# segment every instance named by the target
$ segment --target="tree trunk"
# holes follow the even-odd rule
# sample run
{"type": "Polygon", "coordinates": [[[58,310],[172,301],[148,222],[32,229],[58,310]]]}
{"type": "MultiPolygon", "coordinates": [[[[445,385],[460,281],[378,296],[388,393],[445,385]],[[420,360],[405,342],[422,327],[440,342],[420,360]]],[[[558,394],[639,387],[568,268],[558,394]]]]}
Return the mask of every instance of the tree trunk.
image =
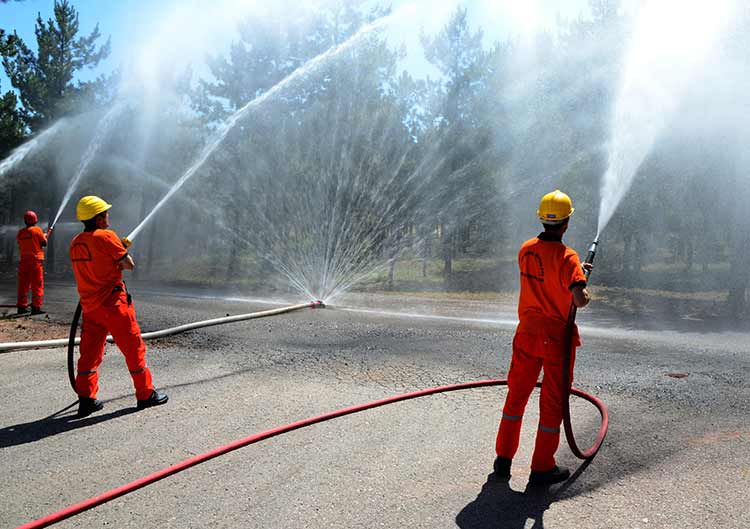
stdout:
{"type": "Polygon", "coordinates": [[[643,244],[642,235],[636,233],[635,239],[635,243],[632,247],[633,261],[633,266],[634,272],[639,274],[642,270],[644,259],[644,253],[645,245],[643,244]]]}
{"type": "MultiPolygon", "coordinates": [[[[12,268],[14,261],[14,257],[16,245],[15,237],[12,230],[8,233],[7,242],[7,264],[9,268],[12,268]]],[[[15,224],[13,221],[12,216],[16,209],[16,194],[11,187],[9,194],[9,204],[6,224],[11,225],[15,224]]]]}
{"type": "MultiPolygon", "coordinates": [[[[147,204],[151,203],[150,198],[153,194],[151,187],[152,176],[148,175],[146,180],[142,185],[142,190],[140,206],[139,219],[144,219],[148,213],[147,208],[147,204]]],[[[149,233],[144,233],[147,239],[147,261],[151,261],[151,253],[153,250],[152,239],[153,232],[149,233]]],[[[141,267],[137,266],[132,272],[133,277],[136,279],[140,279],[142,275],[141,272],[141,267]]],[[[149,272],[148,267],[145,272],[149,272]]]]}
{"type": "Polygon", "coordinates": [[[150,277],[153,267],[154,257],[154,253],[156,245],[155,243],[158,237],[157,228],[158,224],[154,223],[153,225],[145,229],[146,241],[145,261],[144,265],[146,277],[150,277]]]}
{"type": "MultiPolygon", "coordinates": [[[[54,208],[59,206],[61,202],[59,189],[57,187],[56,169],[49,169],[49,174],[53,176],[48,181],[51,197],[51,207],[49,211],[49,225],[51,226],[57,212],[54,208]]],[[[55,241],[58,239],[53,234],[47,242],[47,261],[44,268],[46,273],[55,274],[55,241]]]]}
{"type": "Polygon", "coordinates": [[[392,290],[394,281],[395,269],[397,258],[393,257],[389,259],[388,287],[388,290],[392,290]]]}
{"type": "Polygon", "coordinates": [[[444,267],[443,274],[446,279],[449,279],[452,275],[453,244],[453,233],[447,231],[443,225],[442,236],[442,248],[444,263],[444,267]]]}
{"type": "Polygon", "coordinates": [[[419,228],[419,232],[421,240],[421,272],[422,278],[426,278],[427,266],[427,259],[430,255],[430,245],[428,241],[429,231],[423,228],[419,228]]]}
{"type": "MultiPolygon", "coordinates": [[[[235,277],[238,267],[238,244],[236,240],[234,241],[230,241],[230,253],[227,265],[226,279],[229,281],[235,277]]],[[[239,210],[235,209],[234,226],[240,226],[240,214],[239,210]]]]}
{"type": "Polygon", "coordinates": [[[624,247],[621,266],[621,270],[625,275],[629,272],[630,267],[632,243],[632,233],[628,232],[623,235],[624,247]]]}
{"type": "Polygon", "coordinates": [[[730,267],[728,297],[728,306],[733,315],[737,317],[744,313],[747,304],[746,299],[746,294],[750,277],[750,271],[748,270],[747,263],[750,256],[750,236],[746,233],[740,233],[740,228],[737,228],[736,236],[733,240],[734,244],[733,252],[730,258],[730,267]]]}

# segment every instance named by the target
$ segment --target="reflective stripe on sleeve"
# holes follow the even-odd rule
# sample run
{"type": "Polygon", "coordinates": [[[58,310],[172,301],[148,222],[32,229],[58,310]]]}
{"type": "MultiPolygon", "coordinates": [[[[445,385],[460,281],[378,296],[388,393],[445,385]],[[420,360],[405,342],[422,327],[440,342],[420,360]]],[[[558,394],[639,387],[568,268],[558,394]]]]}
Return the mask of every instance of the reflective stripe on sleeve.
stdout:
{"type": "Polygon", "coordinates": [[[520,421],[522,418],[522,416],[514,416],[510,415],[502,414],[502,418],[506,420],[513,421],[520,421]]]}

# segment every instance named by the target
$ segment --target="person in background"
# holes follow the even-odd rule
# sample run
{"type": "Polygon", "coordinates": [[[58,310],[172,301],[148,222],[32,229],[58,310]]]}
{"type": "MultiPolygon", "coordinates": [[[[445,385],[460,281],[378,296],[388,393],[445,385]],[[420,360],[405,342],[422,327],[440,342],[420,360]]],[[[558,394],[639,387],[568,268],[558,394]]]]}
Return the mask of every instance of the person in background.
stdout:
{"type": "Polygon", "coordinates": [[[52,234],[52,229],[48,230],[46,236],[41,228],[37,226],[38,218],[34,211],[29,210],[24,213],[24,222],[26,226],[18,231],[16,239],[19,247],[20,259],[18,273],[17,314],[25,314],[29,312],[28,301],[28,293],[31,288],[31,315],[43,314],[42,307],[44,292],[44,274],[43,265],[45,256],[43,248],[47,247],[47,238],[52,234]]]}
{"type": "Polygon", "coordinates": [[[116,344],[124,356],[135,388],[138,410],[168,402],[168,396],[154,389],[151,372],[146,364],[146,350],[136,318],[135,310],[122,278],[122,270],[133,270],[135,265],[124,244],[113,230],[109,230],[109,210],[112,206],[98,196],[85,196],[78,202],[76,210],[77,217],[84,225],[84,231],[76,236],[71,243],[69,250],[82,309],[82,326],[77,376],[75,381],[76,391],[79,396],[78,417],[84,417],[103,408],[103,403],[96,399],[98,388],[98,370],[103,358],[107,334],[111,334],[116,344]]]}
{"type": "MultiPolygon", "coordinates": [[[[531,464],[529,483],[533,485],[548,485],[566,480],[571,474],[566,468],[557,466],[554,455],[558,447],[562,420],[563,376],[567,322],[571,303],[580,308],[589,303],[585,271],[591,268],[590,264],[582,265],[576,252],[563,244],[562,239],[574,209],[570,197],[558,190],[542,197],[537,214],[545,229],[538,236],[523,243],[518,254],[520,273],[520,291],[518,307],[519,322],[513,341],[512,358],[508,375],[508,390],[496,439],[495,477],[499,479],[510,479],[512,460],[518,448],[523,415],[529,398],[537,382],[540,371],[544,370],[539,405],[539,422],[531,464]]],[[[570,382],[572,385],[575,348],[581,344],[577,328],[573,327],[571,348],[570,382]]]]}

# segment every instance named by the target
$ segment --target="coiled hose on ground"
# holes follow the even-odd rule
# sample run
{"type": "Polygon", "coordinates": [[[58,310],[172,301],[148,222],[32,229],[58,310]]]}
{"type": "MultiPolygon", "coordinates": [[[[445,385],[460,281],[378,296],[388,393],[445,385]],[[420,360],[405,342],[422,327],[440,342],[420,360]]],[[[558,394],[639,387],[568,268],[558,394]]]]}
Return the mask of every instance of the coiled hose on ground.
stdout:
{"type": "MultiPolygon", "coordinates": [[[[485,380],[453,385],[437,387],[399,395],[368,403],[345,408],[318,416],[298,421],[258,433],[195,456],[134,481],[78,503],[44,517],[20,526],[18,529],[33,529],[46,527],[129,493],[196,465],[232,451],[281,434],[339,417],[401,401],[439,393],[492,386],[507,385],[507,380],[485,380]]],[[[606,433],[608,418],[607,410],[603,403],[595,397],[575,388],[571,388],[571,393],[592,403],[598,408],[602,417],[602,430],[606,433]]]]}
{"type": "MultiPolygon", "coordinates": [[[[119,487],[23,525],[18,529],[28,529],[46,527],[90,509],[196,465],[232,451],[284,433],[346,415],[397,402],[438,393],[483,387],[507,385],[507,379],[478,381],[439,387],[398,395],[364,404],[353,406],[295,422],[258,433],[185,460],[181,462],[119,487]]],[[[573,454],[582,459],[591,459],[598,451],[608,430],[608,412],[606,406],[596,397],[571,386],[568,379],[563,386],[568,389],[563,408],[563,420],[567,439],[573,454]],[[591,402],[599,411],[602,421],[596,440],[590,449],[582,451],[578,448],[572,430],[569,405],[570,394],[591,402]]],[[[145,334],[143,338],[156,338],[201,327],[280,314],[309,307],[313,308],[324,306],[320,301],[271,310],[203,321],[145,334]]],[[[68,369],[71,383],[74,388],[73,352],[75,343],[79,341],[75,337],[80,311],[80,304],[74,318],[68,343],[68,369]]],[[[572,307],[568,323],[568,332],[572,333],[572,326],[575,320],[575,307],[572,307]]],[[[67,340],[49,340],[46,345],[52,342],[56,345],[64,345],[67,340]]],[[[570,348],[566,355],[566,365],[570,366],[571,352],[570,348]]],[[[0,350],[13,350],[5,346],[15,344],[0,344],[0,350]]],[[[566,367],[564,374],[570,372],[566,367]]]]}

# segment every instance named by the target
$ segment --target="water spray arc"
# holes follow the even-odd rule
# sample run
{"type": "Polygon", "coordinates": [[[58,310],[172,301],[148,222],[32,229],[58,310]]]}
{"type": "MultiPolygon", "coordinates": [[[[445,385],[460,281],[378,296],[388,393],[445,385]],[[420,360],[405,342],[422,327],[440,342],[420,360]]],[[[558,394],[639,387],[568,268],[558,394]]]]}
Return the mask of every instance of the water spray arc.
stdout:
{"type": "Polygon", "coordinates": [[[18,147],[6,158],[0,162],[0,178],[12,169],[22,161],[27,155],[46,144],[50,139],[56,135],[59,129],[63,127],[66,122],[64,118],[54,123],[53,125],[31,140],[18,147]]]}
{"type": "Polygon", "coordinates": [[[678,0],[661,0],[657,2],[645,2],[638,15],[634,35],[628,51],[618,93],[613,111],[607,169],[602,178],[600,209],[597,232],[597,240],[631,186],[639,168],[674,115],[692,78],[701,66],[708,52],[731,14],[731,0],[720,0],[685,2],[678,0]]]}
{"type": "Polygon", "coordinates": [[[246,114],[280,92],[286,87],[317,68],[328,60],[351,48],[363,38],[374,31],[383,27],[396,16],[405,11],[403,9],[380,18],[363,27],[345,41],[312,59],[298,68],[264,93],[250,101],[232,115],[225,125],[203,150],[200,156],[176,182],[163,198],[159,201],[144,219],[124,238],[128,241],[133,242],[145,225],[161,208],[196,172],[200,170],[214,152],[222,143],[228,134],[246,114]]]}
{"type": "Polygon", "coordinates": [[[50,229],[54,228],[68,202],[74,192],[78,187],[80,180],[87,170],[90,164],[98,152],[116,120],[125,107],[125,103],[121,101],[112,106],[98,123],[93,136],[73,178],[66,192],[55,216],[50,224],[50,229]]]}

